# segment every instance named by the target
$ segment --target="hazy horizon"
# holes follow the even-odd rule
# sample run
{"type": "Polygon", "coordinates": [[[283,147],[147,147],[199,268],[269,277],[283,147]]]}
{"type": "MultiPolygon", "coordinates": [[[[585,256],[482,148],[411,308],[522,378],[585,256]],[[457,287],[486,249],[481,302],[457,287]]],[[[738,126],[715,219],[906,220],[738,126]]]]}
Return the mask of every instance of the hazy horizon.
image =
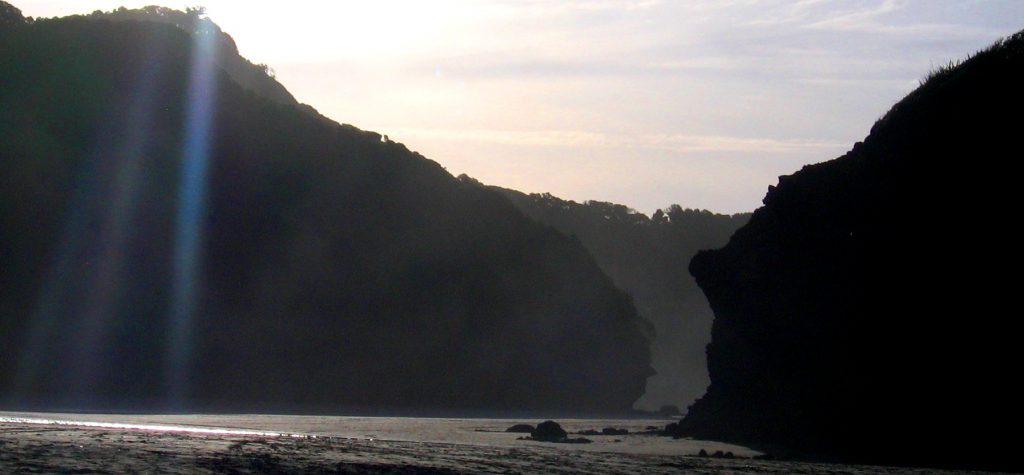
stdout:
{"type": "MultiPolygon", "coordinates": [[[[834,3],[811,0],[792,2],[757,1],[687,2],[590,0],[557,3],[482,1],[340,3],[325,5],[302,1],[287,4],[209,0],[204,3],[210,17],[235,39],[242,54],[255,63],[267,63],[296,98],[335,120],[385,134],[445,166],[453,174],[466,173],[486,183],[529,192],[548,192],[567,199],[613,201],[647,213],[674,203],[728,214],[756,209],[768,185],[806,164],[832,159],[849,149],[893,103],[915,88],[931,69],[968,55],[1021,28],[1015,19],[1024,18],[1024,3],[1007,1],[941,2],[862,1],[834,3]]],[[[49,0],[13,2],[26,16],[49,17],[157,3],[183,10],[181,2],[49,0]]]]}

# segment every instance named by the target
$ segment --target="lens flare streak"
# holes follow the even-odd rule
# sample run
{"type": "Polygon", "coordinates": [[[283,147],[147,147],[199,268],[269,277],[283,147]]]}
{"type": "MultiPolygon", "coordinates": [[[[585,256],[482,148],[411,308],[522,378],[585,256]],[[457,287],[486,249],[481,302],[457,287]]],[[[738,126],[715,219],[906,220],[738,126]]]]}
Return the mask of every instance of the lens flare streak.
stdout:
{"type": "Polygon", "coordinates": [[[200,263],[207,173],[216,91],[216,35],[207,19],[200,19],[195,33],[187,100],[181,173],[179,183],[172,271],[172,290],[169,314],[169,332],[165,375],[171,405],[182,405],[187,394],[188,372],[192,350],[192,328],[199,296],[200,263]]]}

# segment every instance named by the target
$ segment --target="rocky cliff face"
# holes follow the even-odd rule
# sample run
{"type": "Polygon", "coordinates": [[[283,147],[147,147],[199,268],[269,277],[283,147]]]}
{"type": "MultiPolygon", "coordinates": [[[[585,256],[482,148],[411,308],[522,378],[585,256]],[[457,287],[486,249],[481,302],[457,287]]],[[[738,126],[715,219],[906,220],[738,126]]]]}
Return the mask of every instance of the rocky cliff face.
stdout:
{"type": "MultiPolygon", "coordinates": [[[[379,135],[329,121],[305,108],[239,84],[218,59],[233,52],[168,22],[112,21],[101,15],[37,21],[15,20],[0,29],[0,316],[0,398],[8,408],[307,412],[373,409],[587,412],[628,412],[651,372],[646,326],[626,294],[614,287],[580,244],[522,215],[500,194],[461,183],[435,163],[379,135]]],[[[200,35],[218,33],[206,19],[198,19],[200,35]]]]}
{"type": "Polygon", "coordinates": [[[852,150],[836,160],[808,166],[771,187],[762,206],[723,249],[699,253],[689,266],[715,312],[712,341],[708,348],[711,386],[681,423],[681,434],[763,445],[857,461],[990,468],[1024,468],[1005,434],[1014,432],[1022,420],[1015,375],[1022,371],[1015,312],[1019,304],[1013,275],[1020,264],[1020,246],[1009,224],[1020,211],[1019,180],[1013,167],[1021,154],[1021,111],[1024,106],[1024,37],[1020,33],[955,66],[936,71],[923,85],[892,108],[852,150]]]}
{"type": "Polygon", "coordinates": [[[578,239],[594,257],[600,267],[612,278],[616,285],[630,293],[641,315],[653,324],[652,363],[657,374],[648,379],[644,396],[637,401],[636,408],[654,411],[666,406],[686,407],[704,392],[708,384],[705,348],[710,340],[712,313],[706,299],[686,267],[697,251],[722,247],[735,230],[747,222],[750,214],[721,215],[701,210],[683,209],[677,205],[655,212],[651,218],[621,205],[592,201],[581,203],[563,200],[547,194],[526,194],[511,190],[496,188],[511,199],[514,205],[530,217],[578,239]]]}

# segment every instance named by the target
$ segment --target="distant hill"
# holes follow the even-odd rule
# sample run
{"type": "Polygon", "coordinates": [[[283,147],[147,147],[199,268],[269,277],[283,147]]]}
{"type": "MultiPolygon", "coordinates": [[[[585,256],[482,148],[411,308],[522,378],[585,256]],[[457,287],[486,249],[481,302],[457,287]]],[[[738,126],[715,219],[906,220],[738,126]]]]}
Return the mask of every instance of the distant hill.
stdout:
{"type": "Polygon", "coordinates": [[[1019,384],[1022,357],[1016,310],[1020,305],[1015,275],[1021,264],[1021,246],[1010,224],[1020,212],[1019,179],[1013,167],[1021,156],[1021,112],[1024,108],[1024,33],[1019,33],[960,63],[938,70],[876,123],[867,138],[838,159],[806,167],[771,188],[760,207],[723,249],[698,253],[690,267],[716,314],[709,354],[711,386],[682,422],[680,435],[756,444],[842,460],[875,463],[1024,470],[1024,462],[1012,436],[1022,425],[1019,384]]]}
{"type": "Polygon", "coordinates": [[[380,135],[333,122],[298,104],[261,68],[239,58],[229,38],[199,13],[153,8],[85,16],[29,21],[0,1],[0,289],[0,402],[11,409],[339,412],[354,410],[473,410],[489,412],[625,413],[641,394],[650,373],[649,326],[578,242],[521,214],[502,194],[459,182],[437,164],[380,135]]]}
{"type": "Polygon", "coordinates": [[[205,20],[205,11],[202,7],[190,8],[182,11],[160,6],[148,6],[138,9],[129,9],[122,7],[109,12],[95,11],[87,17],[91,19],[113,21],[133,21],[154,22],[172,25],[194,36],[199,33],[213,35],[218,51],[217,63],[233,81],[267,99],[282,104],[299,105],[291,93],[273,77],[271,69],[266,64],[255,64],[240,55],[233,38],[212,21],[205,20]]]}
{"type": "MultiPolygon", "coordinates": [[[[705,350],[709,342],[713,315],[706,299],[687,269],[691,259],[698,251],[722,247],[735,230],[747,222],[750,214],[721,215],[701,210],[683,209],[677,205],[655,212],[651,218],[621,205],[594,201],[579,203],[563,200],[548,194],[525,194],[517,191],[493,187],[507,196],[526,215],[578,239],[617,285],[631,294],[641,316],[652,322],[656,331],[652,346],[652,362],[657,374],[648,379],[644,396],[637,403],[638,409],[655,410],[667,405],[685,408],[704,392],[708,384],[705,350]]],[[[463,182],[473,180],[462,175],[463,182]]]]}

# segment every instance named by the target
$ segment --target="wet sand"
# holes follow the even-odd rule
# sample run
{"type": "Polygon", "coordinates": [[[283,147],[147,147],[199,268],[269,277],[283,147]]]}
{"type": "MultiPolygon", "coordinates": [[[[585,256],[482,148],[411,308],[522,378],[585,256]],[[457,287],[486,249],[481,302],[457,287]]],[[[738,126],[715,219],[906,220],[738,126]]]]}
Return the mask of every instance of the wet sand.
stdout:
{"type": "MultiPolygon", "coordinates": [[[[269,433],[237,435],[209,431],[197,433],[172,429],[136,429],[21,422],[0,412],[0,473],[113,473],[136,472],[181,473],[568,473],[578,474],[631,473],[789,473],[857,474],[872,473],[937,473],[933,470],[923,470],[758,460],[748,458],[720,459],[696,457],[689,453],[667,454],[660,447],[650,451],[602,449],[602,444],[547,444],[516,440],[517,434],[488,432],[482,428],[474,431],[483,435],[481,442],[436,442],[327,435],[269,433]],[[488,443],[492,438],[501,444],[488,443]]],[[[640,447],[649,442],[656,447],[670,439],[639,435],[593,438],[607,440],[605,447],[629,447],[628,439],[635,439],[632,447],[640,447]]],[[[681,452],[688,452],[694,444],[678,440],[681,452]]]]}

